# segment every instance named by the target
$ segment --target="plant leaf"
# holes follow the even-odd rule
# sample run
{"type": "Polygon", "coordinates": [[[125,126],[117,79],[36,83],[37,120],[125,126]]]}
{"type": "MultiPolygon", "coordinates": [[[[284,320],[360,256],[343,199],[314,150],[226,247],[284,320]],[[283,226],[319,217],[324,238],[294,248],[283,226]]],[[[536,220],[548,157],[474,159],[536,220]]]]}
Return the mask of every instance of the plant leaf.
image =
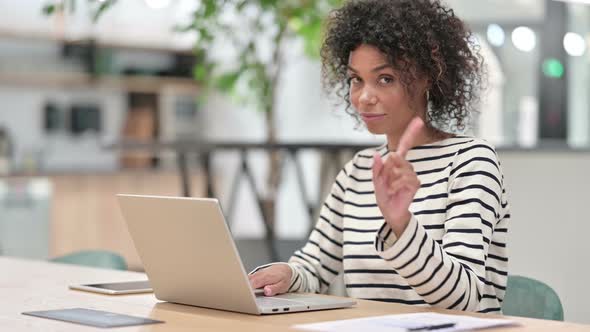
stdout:
{"type": "Polygon", "coordinates": [[[231,72],[220,75],[216,80],[216,87],[221,91],[225,93],[227,93],[231,92],[234,88],[238,79],[239,79],[241,75],[241,71],[234,71],[236,72],[231,72]]]}
{"type": "Polygon", "coordinates": [[[95,24],[98,20],[106,11],[108,9],[113,5],[115,1],[113,0],[105,0],[105,1],[101,3],[93,16],[93,21],[95,24]]]}
{"type": "Polygon", "coordinates": [[[42,11],[44,15],[52,15],[56,10],[56,5],[54,4],[47,4],[43,6],[42,11]]]}

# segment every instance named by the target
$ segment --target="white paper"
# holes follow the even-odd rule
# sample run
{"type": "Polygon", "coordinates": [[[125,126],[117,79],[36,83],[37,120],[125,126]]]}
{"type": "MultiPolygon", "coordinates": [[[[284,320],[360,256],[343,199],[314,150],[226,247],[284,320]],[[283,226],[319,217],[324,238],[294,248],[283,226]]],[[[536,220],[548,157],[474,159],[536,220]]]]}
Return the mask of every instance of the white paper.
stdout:
{"type": "Polygon", "coordinates": [[[410,314],[405,314],[381,316],[333,321],[308,324],[295,325],[294,328],[311,331],[332,332],[356,332],[360,331],[383,332],[404,332],[413,329],[431,327],[446,324],[456,324],[452,327],[448,328],[431,329],[430,331],[443,332],[462,331],[512,325],[518,325],[514,321],[506,319],[499,319],[485,318],[457,315],[452,315],[433,313],[414,313],[410,314]]]}

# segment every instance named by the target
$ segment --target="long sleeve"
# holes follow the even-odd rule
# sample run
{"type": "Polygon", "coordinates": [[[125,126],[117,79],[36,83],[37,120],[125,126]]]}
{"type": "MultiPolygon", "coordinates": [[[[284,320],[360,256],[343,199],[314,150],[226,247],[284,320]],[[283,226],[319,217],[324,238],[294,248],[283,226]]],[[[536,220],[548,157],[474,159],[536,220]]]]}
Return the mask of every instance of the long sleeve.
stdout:
{"type": "Polygon", "coordinates": [[[380,256],[429,304],[437,307],[462,310],[487,312],[500,310],[500,303],[504,295],[507,273],[506,269],[507,261],[505,250],[506,245],[504,228],[509,216],[503,200],[503,179],[495,151],[486,144],[480,144],[458,151],[449,176],[446,209],[414,211],[408,226],[399,238],[395,236],[386,222],[377,233],[375,241],[375,248],[380,256]],[[436,241],[419,221],[422,215],[444,213],[444,234],[441,241],[436,241]],[[494,231],[497,226],[500,233],[495,237],[494,231]],[[500,242],[497,238],[502,238],[504,242],[500,242]]]}
{"type": "Polygon", "coordinates": [[[346,169],[342,169],[337,176],[332,188],[321,209],[319,218],[305,246],[293,254],[288,263],[294,271],[289,292],[312,292],[316,293],[325,292],[335,277],[342,271],[343,227],[343,202],[340,197],[344,196],[347,179],[346,169]]]}

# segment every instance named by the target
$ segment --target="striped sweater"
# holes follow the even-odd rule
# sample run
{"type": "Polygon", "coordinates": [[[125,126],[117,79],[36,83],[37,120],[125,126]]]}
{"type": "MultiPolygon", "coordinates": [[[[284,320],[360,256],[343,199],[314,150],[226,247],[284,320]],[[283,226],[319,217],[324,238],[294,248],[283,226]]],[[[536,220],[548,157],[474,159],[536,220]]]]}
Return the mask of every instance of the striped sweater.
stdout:
{"type": "Polygon", "coordinates": [[[463,136],[450,138],[434,143],[415,147],[409,151],[406,157],[414,167],[421,184],[410,207],[411,219],[402,235],[398,239],[385,222],[376,202],[372,180],[372,156],[376,150],[384,157],[388,152],[386,145],[357,153],[340,172],[320,212],[320,217],[305,246],[294,253],[288,263],[294,272],[289,292],[325,292],[336,276],[342,272],[348,296],[355,298],[481,312],[500,312],[507,280],[507,256],[506,252],[507,230],[510,217],[502,173],[495,149],[486,142],[476,138],[463,136]]]}

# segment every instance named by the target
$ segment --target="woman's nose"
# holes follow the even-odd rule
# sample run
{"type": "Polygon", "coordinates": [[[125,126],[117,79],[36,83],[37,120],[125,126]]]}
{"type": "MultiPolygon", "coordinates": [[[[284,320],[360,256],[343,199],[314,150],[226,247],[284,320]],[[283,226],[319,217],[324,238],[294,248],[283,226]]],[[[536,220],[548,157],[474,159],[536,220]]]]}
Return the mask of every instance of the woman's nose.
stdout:
{"type": "Polygon", "coordinates": [[[361,93],[359,98],[359,102],[363,104],[371,105],[376,103],[377,99],[376,95],[372,92],[370,88],[366,87],[361,91],[361,93]]]}

